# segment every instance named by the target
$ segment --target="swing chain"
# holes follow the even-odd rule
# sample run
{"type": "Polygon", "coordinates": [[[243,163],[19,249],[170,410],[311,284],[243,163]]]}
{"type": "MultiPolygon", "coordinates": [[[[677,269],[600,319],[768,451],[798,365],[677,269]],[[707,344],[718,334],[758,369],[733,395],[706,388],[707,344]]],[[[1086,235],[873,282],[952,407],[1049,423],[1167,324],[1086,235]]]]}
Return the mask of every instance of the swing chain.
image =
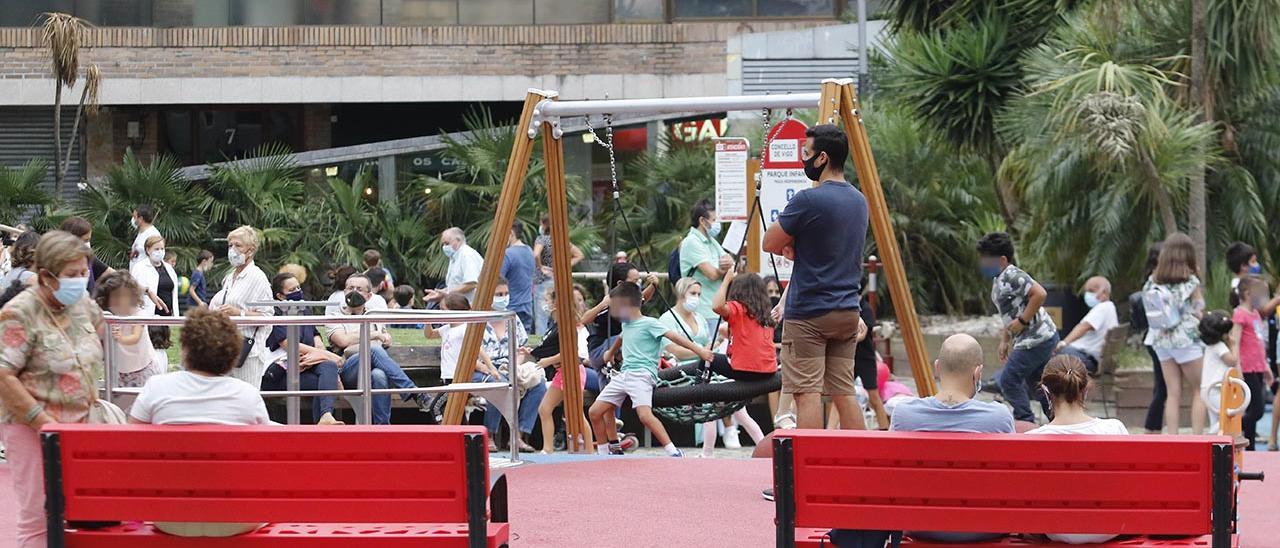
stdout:
{"type": "Polygon", "coordinates": [[[607,113],[602,115],[606,125],[606,130],[607,140],[600,138],[591,122],[591,118],[589,115],[585,117],[586,126],[588,131],[592,137],[592,142],[598,144],[608,151],[610,167],[612,192],[614,200],[618,200],[620,195],[617,176],[616,161],[613,134],[613,122],[612,115],[607,113]]]}

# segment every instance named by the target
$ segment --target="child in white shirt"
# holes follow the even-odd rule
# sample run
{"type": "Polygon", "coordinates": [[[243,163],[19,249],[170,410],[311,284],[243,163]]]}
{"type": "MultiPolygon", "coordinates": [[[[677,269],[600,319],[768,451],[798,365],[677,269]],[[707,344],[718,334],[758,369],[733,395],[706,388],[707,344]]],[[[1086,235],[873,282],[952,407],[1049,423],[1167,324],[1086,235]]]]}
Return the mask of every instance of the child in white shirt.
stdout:
{"type": "MultiPolygon", "coordinates": [[[[1212,311],[1205,314],[1199,324],[1199,330],[1204,348],[1204,355],[1199,397],[1208,405],[1211,398],[1216,407],[1221,394],[1220,390],[1209,390],[1213,384],[1222,380],[1228,370],[1238,365],[1239,357],[1239,341],[1232,336],[1233,323],[1231,316],[1221,311],[1212,311]]],[[[1209,432],[1218,433],[1220,427],[1217,414],[1209,413],[1209,432]]]]}
{"type": "MultiPolygon", "coordinates": [[[[145,326],[137,325],[119,325],[111,327],[111,335],[115,342],[113,359],[117,376],[116,387],[138,388],[144,386],[148,378],[163,371],[156,362],[156,354],[145,326]]],[[[101,309],[114,316],[125,317],[139,314],[142,306],[142,290],[134,278],[126,271],[114,271],[100,279],[95,288],[95,299],[101,309]]]]}

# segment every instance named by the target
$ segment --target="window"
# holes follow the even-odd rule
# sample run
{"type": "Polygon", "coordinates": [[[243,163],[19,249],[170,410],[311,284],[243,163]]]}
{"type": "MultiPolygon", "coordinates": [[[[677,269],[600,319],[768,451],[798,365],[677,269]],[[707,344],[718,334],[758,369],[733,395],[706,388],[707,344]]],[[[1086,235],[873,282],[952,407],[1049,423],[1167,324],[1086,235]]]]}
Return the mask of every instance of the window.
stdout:
{"type": "Polygon", "coordinates": [[[0,10],[0,26],[7,27],[28,27],[36,25],[41,22],[41,14],[47,12],[72,12],[74,4],[73,0],[2,0],[0,2],[3,6],[0,10]]]}
{"type": "Polygon", "coordinates": [[[536,24],[570,24],[609,23],[610,0],[537,0],[534,11],[536,24]]]}
{"type": "Polygon", "coordinates": [[[308,0],[305,4],[304,22],[308,25],[381,25],[381,0],[308,0]]]}
{"type": "Polygon", "coordinates": [[[460,23],[464,25],[527,25],[533,23],[533,0],[466,0],[459,2],[459,15],[460,23]]]}
{"type": "Polygon", "coordinates": [[[753,0],[673,0],[674,16],[678,18],[706,18],[729,17],[750,17],[753,9],[753,0]]]}
{"type": "Polygon", "coordinates": [[[833,0],[757,0],[757,15],[764,17],[811,17],[834,16],[835,9],[833,0]]]}
{"type": "Polygon", "coordinates": [[[382,5],[383,13],[382,24],[392,26],[419,26],[442,25],[458,25],[458,0],[383,0],[382,5]]]}
{"type": "Polygon", "coordinates": [[[162,151],[175,157],[186,166],[246,157],[263,144],[282,143],[294,150],[302,150],[301,114],[296,107],[250,107],[212,110],[196,110],[178,109],[163,112],[163,140],[162,151]]]}
{"type": "Polygon", "coordinates": [[[227,26],[230,19],[230,6],[228,0],[153,0],[153,24],[158,27],[166,28],[177,27],[214,27],[227,26]]]}
{"type": "Polygon", "coordinates": [[[302,24],[304,20],[303,13],[303,2],[299,0],[230,0],[231,7],[230,18],[230,24],[234,26],[289,26],[302,24]]]}
{"type": "Polygon", "coordinates": [[[664,6],[665,0],[614,0],[614,18],[616,22],[636,23],[659,22],[665,21],[664,6]]]}
{"type": "Polygon", "coordinates": [[[123,26],[127,27],[152,26],[152,2],[148,0],[77,0],[75,15],[95,25],[102,26],[123,26]]]}
{"type": "Polygon", "coordinates": [[[836,0],[672,0],[675,18],[735,18],[758,17],[785,17],[834,18],[836,14],[836,0]]]}

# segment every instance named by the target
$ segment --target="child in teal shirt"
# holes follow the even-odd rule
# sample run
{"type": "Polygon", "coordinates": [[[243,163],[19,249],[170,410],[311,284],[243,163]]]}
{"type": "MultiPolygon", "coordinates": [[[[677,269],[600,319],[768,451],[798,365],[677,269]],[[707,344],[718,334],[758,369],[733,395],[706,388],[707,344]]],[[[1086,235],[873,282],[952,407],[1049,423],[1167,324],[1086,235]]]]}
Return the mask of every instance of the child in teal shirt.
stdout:
{"type": "MultiPolygon", "coordinates": [[[[671,441],[662,424],[652,412],[652,395],[657,378],[659,358],[664,338],[690,350],[703,360],[710,361],[713,357],[712,353],[665,326],[656,319],[642,316],[640,306],[642,301],[639,287],[631,283],[621,283],[609,293],[610,314],[623,325],[621,335],[603,355],[606,364],[620,348],[622,352],[622,365],[620,371],[599,394],[589,411],[596,440],[616,440],[616,425],[613,419],[615,410],[629,397],[640,420],[671,456],[679,457],[684,456],[671,441]]],[[[606,445],[600,445],[597,449],[600,454],[623,454],[618,441],[613,441],[606,445]]]]}

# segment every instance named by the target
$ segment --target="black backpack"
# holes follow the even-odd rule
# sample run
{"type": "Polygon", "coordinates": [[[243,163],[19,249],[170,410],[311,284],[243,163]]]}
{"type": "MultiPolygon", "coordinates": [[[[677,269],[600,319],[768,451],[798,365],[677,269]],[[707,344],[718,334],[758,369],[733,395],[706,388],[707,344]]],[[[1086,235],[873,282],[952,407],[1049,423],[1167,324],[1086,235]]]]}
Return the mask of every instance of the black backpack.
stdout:
{"type": "Polygon", "coordinates": [[[680,252],[680,246],[678,245],[670,254],[667,267],[668,271],[668,282],[673,287],[676,282],[683,276],[680,266],[681,261],[680,252]]]}

